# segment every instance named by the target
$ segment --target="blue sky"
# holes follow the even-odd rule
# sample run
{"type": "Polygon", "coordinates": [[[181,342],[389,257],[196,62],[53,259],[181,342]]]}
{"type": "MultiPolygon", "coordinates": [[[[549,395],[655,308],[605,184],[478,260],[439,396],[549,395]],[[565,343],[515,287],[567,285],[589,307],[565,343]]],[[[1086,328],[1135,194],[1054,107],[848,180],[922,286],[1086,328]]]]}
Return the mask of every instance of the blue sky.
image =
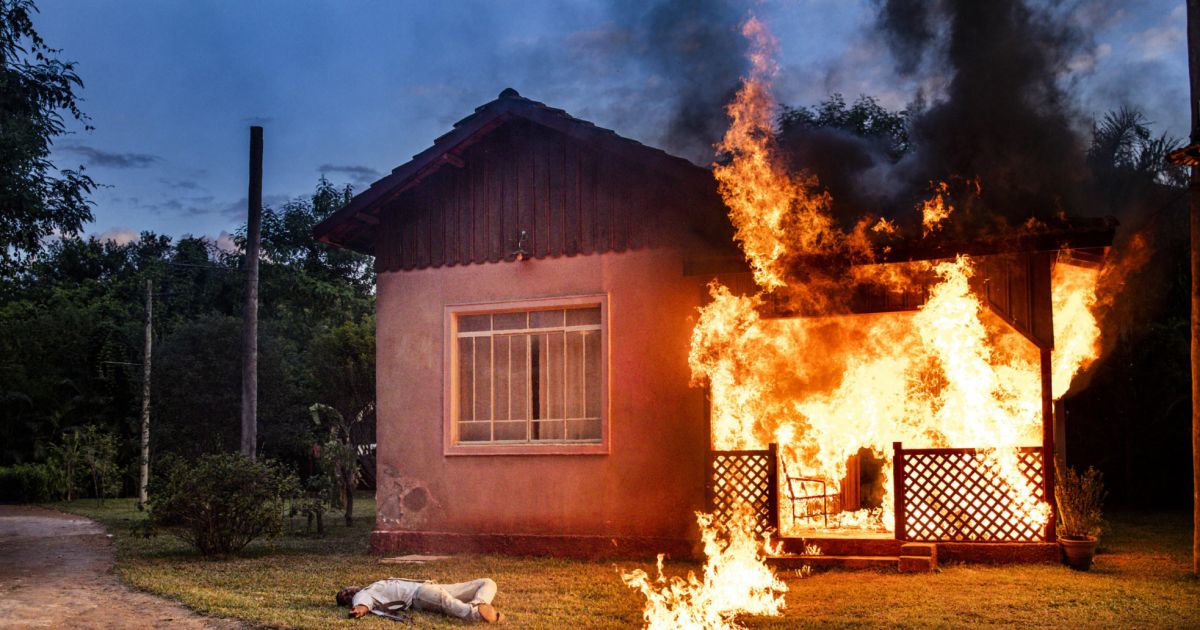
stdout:
{"type": "MultiPolygon", "coordinates": [[[[173,236],[188,234],[217,238],[244,223],[249,124],[265,127],[264,195],[269,205],[310,192],[321,174],[359,190],[427,146],[450,126],[507,87],[643,142],[659,145],[666,110],[661,97],[674,78],[638,58],[639,50],[624,36],[622,1],[381,2],[377,1],[206,1],[42,0],[35,28],[73,62],[85,83],[83,107],[96,129],[59,140],[54,158],[61,167],[82,164],[103,187],[93,195],[95,219],[87,233],[125,240],[143,229],[173,236]]],[[[1184,0],[1127,1],[1079,0],[1064,11],[1088,38],[1062,80],[1077,98],[1083,130],[1092,116],[1128,102],[1142,107],[1159,130],[1186,137],[1188,120],[1184,0]]],[[[874,95],[890,107],[901,108],[922,88],[933,95],[943,77],[899,78],[880,39],[870,31],[875,4],[856,0],[760,1],[752,9],[779,38],[781,70],[775,93],[785,104],[814,104],[832,92],[874,95]]]]}

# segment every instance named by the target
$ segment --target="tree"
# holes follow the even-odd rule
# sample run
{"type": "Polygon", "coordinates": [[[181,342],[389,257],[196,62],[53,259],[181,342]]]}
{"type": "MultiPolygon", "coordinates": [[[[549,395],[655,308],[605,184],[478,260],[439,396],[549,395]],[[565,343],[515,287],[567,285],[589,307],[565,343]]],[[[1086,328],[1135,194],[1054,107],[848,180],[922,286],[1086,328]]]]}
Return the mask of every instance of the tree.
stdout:
{"type": "Polygon", "coordinates": [[[910,149],[909,133],[909,111],[890,112],[871,96],[862,95],[849,107],[841,94],[835,93],[820,104],[812,108],[783,106],[778,122],[780,136],[785,136],[800,128],[831,128],[849,132],[860,137],[877,141],[883,144],[889,157],[896,161],[910,149]]]}
{"type": "Polygon", "coordinates": [[[68,133],[63,113],[88,128],[87,116],[79,109],[75,91],[83,85],[72,63],[58,60],[59,49],[50,48],[34,29],[31,17],[37,10],[31,0],[0,0],[0,274],[9,274],[23,267],[30,257],[41,249],[42,239],[52,234],[75,235],[93,218],[87,197],[95,184],[80,165],[79,170],[57,169],[49,158],[54,139],[68,133]]]}
{"type": "Polygon", "coordinates": [[[111,433],[100,430],[94,425],[90,425],[79,431],[80,458],[92,481],[94,494],[98,505],[102,505],[105,497],[116,493],[119,489],[117,458],[117,445],[115,436],[111,433]]]}

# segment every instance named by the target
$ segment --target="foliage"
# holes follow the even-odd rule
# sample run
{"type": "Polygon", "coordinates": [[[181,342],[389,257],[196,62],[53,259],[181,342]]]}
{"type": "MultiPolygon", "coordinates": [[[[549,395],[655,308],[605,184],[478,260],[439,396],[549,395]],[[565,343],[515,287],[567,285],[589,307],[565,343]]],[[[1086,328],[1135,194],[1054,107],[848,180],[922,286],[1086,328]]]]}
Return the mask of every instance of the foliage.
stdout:
{"type": "Polygon", "coordinates": [[[68,502],[74,500],[79,473],[83,470],[83,442],[81,433],[77,431],[63,432],[60,443],[51,446],[52,453],[51,460],[55,462],[59,473],[57,481],[63,495],[68,502]]]}
{"type": "Polygon", "coordinates": [[[100,430],[94,425],[89,425],[78,431],[80,463],[92,482],[93,495],[96,499],[98,505],[102,505],[105,497],[116,494],[119,490],[116,438],[112,433],[100,430]]]}
{"type": "Polygon", "coordinates": [[[191,545],[203,555],[239,553],[250,542],[261,537],[274,537],[282,532],[287,501],[298,494],[297,479],[272,460],[251,460],[235,452],[216,455],[204,455],[195,460],[180,462],[167,472],[164,479],[156,481],[150,495],[150,521],[155,528],[162,528],[191,545]]]}
{"type": "MultiPolygon", "coordinates": [[[[154,348],[151,431],[153,462],[170,453],[189,456],[235,449],[240,429],[240,322],[243,289],[242,254],[220,250],[203,237],[174,239],[147,232],[131,243],[74,238],[56,239],[34,257],[23,274],[0,276],[0,466],[59,458],[62,434],[91,425],[116,436],[118,469],[127,470],[137,463],[143,351],[145,282],[154,281],[154,348]]],[[[315,241],[310,227],[345,203],[349,191],[322,180],[313,194],[270,211],[263,230],[264,246],[260,290],[259,453],[299,465],[315,440],[323,441],[326,433],[311,424],[308,401],[323,400],[351,415],[374,396],[374,294],[370,258],[315,241]]],[[[121,478],[127,491],[135,490],[134,476],[121,478]]]]}
{"type": "Polygon", "coordinates": [[[34,503],[48,501],[54,498],[53,487],[53,474],[48,464],[19,464],[11,467],[0,467],[0,503],[34,503]]]}
{"type": "Polygon", "coordinates": [[[1080,538],[1088,536],[1099,536],[1103,527],[1102,509],[1105,496],[1102,474],[1094,468],[1090,467],[1082,474],[1060,462],[1055,471],[1055,495],[1060,521],[1057,527],[1059,536],[1065,538],[1080,538]]]}
{"type": "Polygon", "coordinates": [[[366,417],[374,412],[374,402],[369,402],[358,411],[353,419],[348,421],[345,416],[331,406],[320,403],[316,403],[310,406],[313,422],[319,428],[322,424],[322,417],[328,418],[329,439],[321,447],[321,465],[328,475],[332,476],[339,493],[335,505],[344,506],[346,526],[352,525],[353,515],[353,493],[360,479],[358,464],[358,454],[357,445],[353,439],[355,426],[361,426],[366,417]]]}
{"type": "Polygon", "coordinates": [[[68,132],[63,113],[87,127],[87,116],[80,111],[75,91],[83,86],[73,63],[58,60],[59,50],[49,47],[33,27],[32,15],[38,11],[31,0],[0,0],[0,208],[4,209],[0,214],[0,276],[20,270],[42,247],[42,239],[56,232],[65,235],[76,235],[92,217],[87,196],[95,185],[80,166],[78,170],[59,169],[49,160],[53,141],[68,132]]]}
{"type": "Polygon", "coordinates": [[[1156,137],[1150,129],[1150,123],[1141,111],[1131,106],[1125,106],[1117,110],[1107,112],[1101,121],[1093,124],[1092,141],[1087,153],[1088,164],[1097,175],[1107,178],[1121,172],[1147,183],[1153,183],[1184,187],[1187,182],[1186,168],[1168,162],[1167,155],[1179,146],[1179,141],[1164,133],[1156,137]]]}
{"type": "Polygon", "coordinates": [[[778,119],[779,134],[783,135],[800,128],[833,128],[849,132],[855,135],[882,143],[886,152],[893,160],[898,159],[910,150],[908,109],[897,112],[889,111],[870,96],[862,95],[849,107],[841,94],[835,93],[815,107],[796,107],[784,106],[778,119]]]}

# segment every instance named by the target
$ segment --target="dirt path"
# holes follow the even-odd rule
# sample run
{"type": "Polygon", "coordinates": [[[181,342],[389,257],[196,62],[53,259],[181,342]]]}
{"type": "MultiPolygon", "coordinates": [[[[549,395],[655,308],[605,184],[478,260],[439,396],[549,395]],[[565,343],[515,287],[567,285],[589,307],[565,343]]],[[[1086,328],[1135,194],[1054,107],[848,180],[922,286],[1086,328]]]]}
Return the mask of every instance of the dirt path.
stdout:
{"type": "Polygon", "coordinates": [[[113,572],[114,554],[111,543],[102,526],[85,518],[31,506],[0,505],[0,628],[165,628],[230,630],[244,627],[240,623],[203,617],[174,602],[133,590],[123,585],[113,572]]]}

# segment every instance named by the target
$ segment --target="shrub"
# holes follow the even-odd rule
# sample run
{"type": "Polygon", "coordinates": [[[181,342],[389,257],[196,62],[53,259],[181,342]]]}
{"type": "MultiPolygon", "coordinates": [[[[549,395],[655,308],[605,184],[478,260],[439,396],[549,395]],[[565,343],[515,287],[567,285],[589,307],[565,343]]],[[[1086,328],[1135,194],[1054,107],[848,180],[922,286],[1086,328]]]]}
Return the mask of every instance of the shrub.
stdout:
{"type": "Polygon", "coordinates": [[[1089,536],[1099,536],[1103,528],[1102,509],[1105,496],[1102,473],[1090,466],[1085,473],[1081,474],[1060,462],[1056,467],[1055,497],[1058,505],[1061,522],[1057,529],[1059,536],[1065,538],[1081,538],[1089,536]]]}
{"type": "Polygon", "coordinates": [[[235,554],[253,540],[262,537],[272,537],[282,532],[288,500],[297,495],[298,484],[296,478],[274,461],[255,461],[235,453],[204,456],[190,462],[180,462],[169,470],[152,488],[149,502],[151,525],[174,535],[192,545],[203,555],[235,554]]]}
{"type": "Polygon", "coordinates": [[[33,503],[51,500],[52,496],[51,472],[45,464],[26,463],[7,467],[0,467],[0,502],[10,503],[33,503]]]}

